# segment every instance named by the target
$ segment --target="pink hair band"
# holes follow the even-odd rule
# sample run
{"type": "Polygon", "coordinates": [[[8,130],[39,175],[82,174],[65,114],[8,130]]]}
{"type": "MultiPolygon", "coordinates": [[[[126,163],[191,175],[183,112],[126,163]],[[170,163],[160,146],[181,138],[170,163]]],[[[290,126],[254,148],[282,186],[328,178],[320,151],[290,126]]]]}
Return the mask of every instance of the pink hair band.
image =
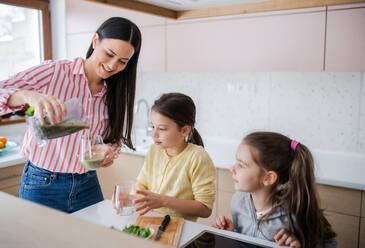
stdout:
{"type": "Polygon", "coordinates": [[[290,146],[293,151],[295,151],[297,147],[297,145],[300,143],[298,141],[294,140],[293,141],[292,139],[291,144],[290,146]]]}

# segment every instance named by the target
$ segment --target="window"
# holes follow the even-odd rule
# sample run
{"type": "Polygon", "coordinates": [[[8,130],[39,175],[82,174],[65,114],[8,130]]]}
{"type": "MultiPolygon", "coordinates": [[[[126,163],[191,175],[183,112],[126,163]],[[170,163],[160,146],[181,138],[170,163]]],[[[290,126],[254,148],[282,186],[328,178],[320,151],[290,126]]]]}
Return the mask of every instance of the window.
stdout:
{"type": "MultiPolygon", "coordinates": [[[[30,0],[26,1],[22,0],[0,0],[0,80],[6,79],[15,74],[39,63],[44,60],[51,59],[50,17],[48,8],[49,4],[49,0],[30,0]]],[[[22,122],[24,121],[24,111],[21,111],[0,117],[0,125],[22,122]]]]}

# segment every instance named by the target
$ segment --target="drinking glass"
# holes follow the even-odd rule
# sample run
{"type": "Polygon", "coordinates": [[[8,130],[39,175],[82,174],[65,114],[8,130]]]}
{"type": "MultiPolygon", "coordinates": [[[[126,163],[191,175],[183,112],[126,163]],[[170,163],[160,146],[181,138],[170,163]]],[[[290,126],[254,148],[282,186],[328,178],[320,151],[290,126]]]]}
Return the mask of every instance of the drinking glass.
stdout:
{"type": "Polygon", "coordinates": [[[112,202],[113,200],[113,207],[117,210],[117,214],[125,216],[134,214],[135,212],[135,207],[132,200],[136,199],[135,195],[135,191],[134,187],[136,182],[133,180],[125,180],[120,183],[115,185],[114,190],[113,197],[112,202]]]}
{"type": "Polygon", "coordinates": [[[104,155],[105,149],[104,151],[104,146],[102,137],[100,135],[96,135],[90,138],[89,135],[82,135],[81,140],[81,162],[85,168],[85,169],[90,170],[95,170],[98,168],[102,167],[103,162],[105,158],[104,155]]]}

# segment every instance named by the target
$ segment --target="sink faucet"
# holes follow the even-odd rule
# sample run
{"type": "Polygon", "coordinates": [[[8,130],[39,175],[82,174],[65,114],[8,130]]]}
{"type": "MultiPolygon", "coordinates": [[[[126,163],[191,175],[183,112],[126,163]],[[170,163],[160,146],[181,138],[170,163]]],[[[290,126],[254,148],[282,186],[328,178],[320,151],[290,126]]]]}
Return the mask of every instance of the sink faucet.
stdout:
{"type": "Polygon", "coordinates": [[[134,112],[135,114],[139,112],[140,106],[142,104],[144,104],[146,108],[147,119],[146,128],[146,136],[151,136],[152,134],[152,125],[150,123],[150,110],[148,104],[148,102],[144,99],[143,98],[138,100],[134,107],[134,112]]]}

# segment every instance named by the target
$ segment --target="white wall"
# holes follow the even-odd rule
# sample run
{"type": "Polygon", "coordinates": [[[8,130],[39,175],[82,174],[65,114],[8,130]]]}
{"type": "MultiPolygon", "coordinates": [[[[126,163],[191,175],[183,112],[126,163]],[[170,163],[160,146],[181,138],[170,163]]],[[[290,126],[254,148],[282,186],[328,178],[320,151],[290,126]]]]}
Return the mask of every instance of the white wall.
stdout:
{"type": "MultiPolygon", "coordinates": [[[[341,7],[321,8],[213,18],[198,20],[176,21],[80,0],[66,0],[67,35],[67,56],[71,58],[77,56],[84,56],[91,40],[91,36],[100,24],[109,17],[119,15],[131,19],[141,28],[143,39],[139,77],[137,84],[137,98],[146,98],[150,104],[162,93],[172,91],[185,93],[192,96],[197,106],[197,126],[204,138],[239,139],[248,131],[262,129],[279,131],[299,140],[312,148],[365,153],[365,74],[365,49],[362,49],[365,43],[365,5],[358,5],[351,9],[341,7]],[[349,36],[339,39],[344,31],[349,36]]],[[[136,115],[137,126],[143,127],[144,113],[136,115]]]]}
{"type": "Polygon", "coordinates": [[[52,59],[66,59],[67,55],[66,38],[66,0],[50,0],[51,23],[52,47],[52,59]]]}
{"type": "MultiPolygon", "coordinates": [[[[262,129],[282,132],[302,142],[312,148],[327,150],[345,151],[365,153],[365,73],[355,72],[262,72],[251,73],[247,72],[235,73],[182,73],[170,72],[164,73],[152,72],[140,73],[137,88],[137,99],[144,98],[151,104],[162,92],[182,92],[191,96],[197,105],[197,128],[204,138],[240,139],[249,131],[262,129]]],[[[146,117],[139,115],[136,120],[146,117]]]]}

